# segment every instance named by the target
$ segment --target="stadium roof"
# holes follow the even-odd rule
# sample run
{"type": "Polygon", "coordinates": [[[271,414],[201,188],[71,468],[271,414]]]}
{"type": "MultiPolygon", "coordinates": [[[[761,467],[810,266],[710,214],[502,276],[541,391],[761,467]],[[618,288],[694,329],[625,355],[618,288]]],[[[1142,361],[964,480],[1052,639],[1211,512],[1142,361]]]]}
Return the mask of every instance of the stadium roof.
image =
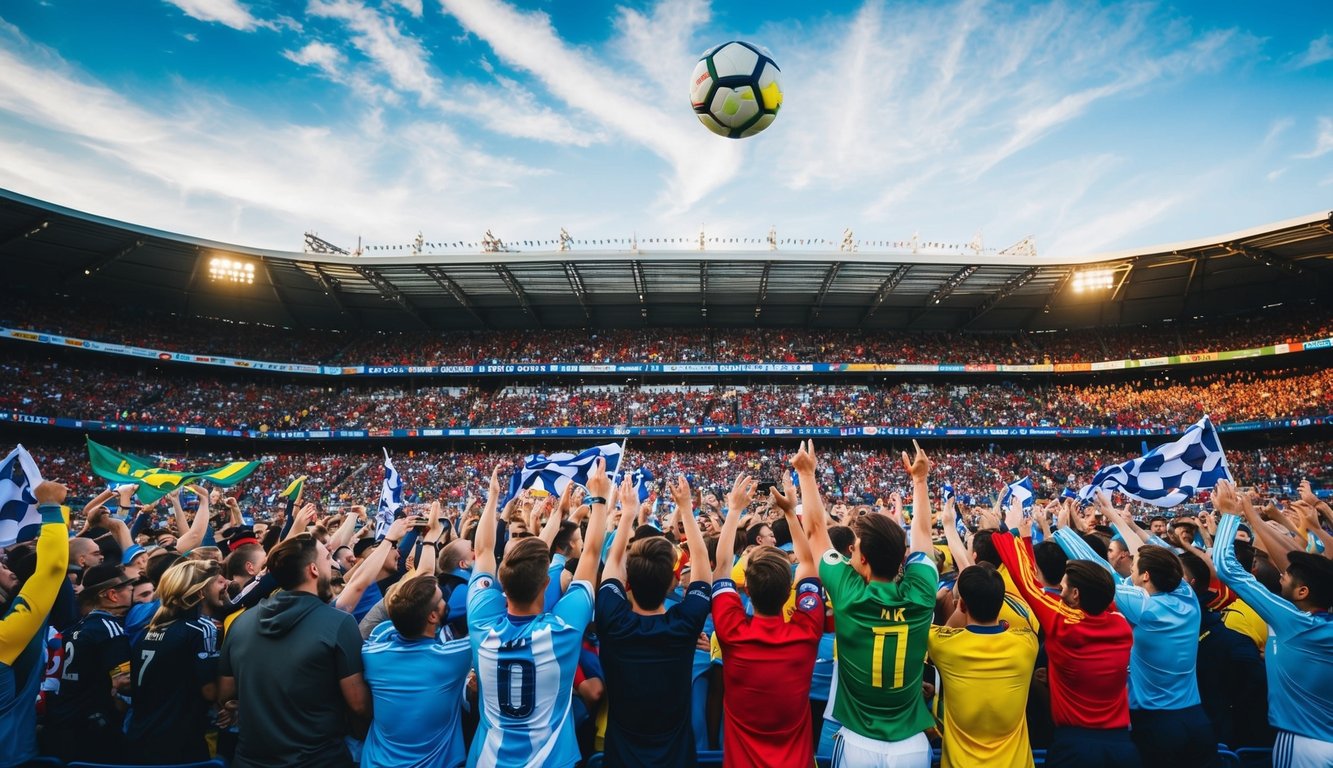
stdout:
{"type": "Polygon", "coordinates": [[[296,327],[393,330],[569,327],[738,326],[1004,331],[1147,324],[1171,319],[1232,314],[1273,304],[1326,297],[1333,278],[1333,213],[1318,213],[1226,235],[1136,250],[1073,258],[1053,258],[1022,254],[907,253],[886,250],[656,250],[601,246],[591,249],[454,253],[383,256],[270,251],[211,241],[114,221],[0,190],[0,258],[9,277],[5,291],[22,291],[36,299],[65,295],[132,303],[176,313],[296,327]],[[253,284],[209,277],[214,258],[253,265],[253,284]]]}

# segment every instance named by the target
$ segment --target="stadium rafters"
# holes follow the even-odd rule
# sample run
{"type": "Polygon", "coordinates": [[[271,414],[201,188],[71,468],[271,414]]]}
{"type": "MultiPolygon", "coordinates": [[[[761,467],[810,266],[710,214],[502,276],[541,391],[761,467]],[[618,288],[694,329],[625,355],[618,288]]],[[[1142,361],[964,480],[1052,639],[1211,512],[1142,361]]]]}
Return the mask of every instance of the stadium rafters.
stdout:
{"type": "Polygon", "coordinates": [[[738,327],[853,327],[985,332],[1147,324],[1187,317],[1234,314],[1281,302],[1317,298],[1333,274],[1333,214],[1323,212],[1193,241],[1085,256],[1037,255],[1031,250],[932,252],[930,248],[903,249],[902,243],[856,241],[853,249],[832,239],[801,241],[735,237],[736,246],[710,241],[702,252],[680,238],[619,238],[571,241],[563,251],[555,241],[511,241],[502,249],[457,252],[458,244],[424,243],[425,250],[334,252],[287,252],[223,243],[110,220],[0,189],[0,255],[10,276],[6,291],[100,297],[132,291],[137,301],[184,314],[312,328],[381,330],[491,328],[691,326],[738,327]],[[227,284],[209,279],[206,263],[214,258],[253,266],[254,284],[227,284]],[[1098,270],[1116,277],[1106,290],[1075,276],[1098,270]],[[513,242],[532,242],[539,250],[514,250],[513,242]],[[432,253],[441,244],[455,250],[432,253]]]}

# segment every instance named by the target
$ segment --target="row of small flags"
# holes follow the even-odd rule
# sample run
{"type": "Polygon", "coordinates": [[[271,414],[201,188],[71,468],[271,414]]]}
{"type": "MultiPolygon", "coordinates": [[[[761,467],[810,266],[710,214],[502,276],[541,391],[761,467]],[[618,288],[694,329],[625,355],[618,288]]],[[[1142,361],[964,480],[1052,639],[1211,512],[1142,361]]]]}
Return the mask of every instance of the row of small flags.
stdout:
{"type": "MultiPolygon", "coordinates": [[[[788,238],[769,240],[764,238],[726,237],[706,237],[705,242],[714,244],[797,245],[833,246],[841,244],[836,241],[820,238],[788,238]]],[[[978,251],[973,245],[932,242],[854,240],[853,244],[860,247],[923,248],[941,250],[978,251]]],[[[569,240],[567,244],[588,245],[680,244],[698,244],[700,238],[614,238],[569,240]]],[[[420,245],[431,249],[452,248],[481,248],[487,243],[455,241],[451,242],[425,242],[420,245]]],[[[368,251],[410,251],[419,248],[416,244],[396,245],[370,245],[363,248],[368,251]]],[[[562,240],[525,240],[520,243],[527,247],[561,246],[562,240]]],[[[511,245],[518,245],[520,241],[513,241],[511,245]]],[[[997,249],[981,249],[985,251],[994,251],[997,249]]]]}

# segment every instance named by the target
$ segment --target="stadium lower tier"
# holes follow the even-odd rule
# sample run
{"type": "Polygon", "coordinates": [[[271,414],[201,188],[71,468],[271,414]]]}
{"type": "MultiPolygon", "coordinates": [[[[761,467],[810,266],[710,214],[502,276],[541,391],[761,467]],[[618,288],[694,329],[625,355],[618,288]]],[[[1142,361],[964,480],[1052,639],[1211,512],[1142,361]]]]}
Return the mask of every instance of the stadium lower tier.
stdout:
{"type": "Polygon", "coordinates": [[[888,434],[950,435],[957,429],[981,429],[980,436],[1028,435],[1023,429],[1065,430],[1075,434],[1148,434],[1180,430],[1207,414],[1224,432],[1241,423],[1260,429],[1321,422],[1333,412],[1333,367],[1228,370],[1184,377],[1169,371],[1126,381],[1099,379],[1078,384],[1025,379],[984,383],[930,380],[891,380],[834,384],[726,382],[701,385],[635,385],[627,383],[502,385],[462,381],[406,387],[399,385],[332,386],[259,374],[231,374],[203,377],[193,368],[107,362],[84,357],[18,353],[0,363],[0,414],[8,421],[55,424],[52,419],[97,423],[58,423],[80,429],[121,430],[130,427],[201,434],[210,429],[232,436],[277,436],[299,438],[391,436],[393,430],[440,430],[427,436],[488,436],[451,430],[496,430],[493,434],[531,434],[540,429],[675,428],[658,434],[666,436],[735,431],[745,434],[785,434],[761,430],[792,428],[856,428],[861,435],[888,434]]]}
{"type": "MultiPolygon", "coordinates": [[[[228,443],[168,436],[135,439],[127,436],[109,445],[167,467],[183,470],[209,468],[233,460],[260,460],[259,469],[228,492],[249,503],[272,503],[294,477],[307,476],[307,496],[328,506],[374,503],[380,492],[384,454],[378,443],[338,444],[317,442],[271,445],[232,441],[228,443]]],[[[950,483],[959,497],[985,503],[1011,482],[1029,476],[1039,497],[1054,498],[1066,487],[1082,487],[1100,467],[1140,456],[1143,445],[1136,441],[1076,445],[1018,441],[964,444],[931,441],[922,443],[929,450],[938,483],[950,483]]],[[[440,499],[456,505],[484,495],[490,471],[500,462],[516,466],[529,454],[586,449],[588,441],[533,441],[524,443],[454,444],[448,450],[426,443],[389,451],[403,481],[405,501],[414,504],[440,499]]],[[[778,482],[787,471],[798,442],[793,439],[736,443],[725,441],[628,441],[625,466],[648,468],[660,489],[663,480],[684,475],[694,487],[710,489],[721,497],[740,471],[778,482]]],[[[876,504],[896,492],[910,499],[910,487],[902,468],[902,451],[911,449],[910,440],[854,441],[818,441],[822,487],[831,497],[852,504],[876,504]]],[[[1267,435],[1249,435],[1226,448],[1227,462],[1238,484],[1280,494],[1292,494],[1302,479],[1311,479],[1318,490],[1333,479],[1333,440],[1266,442],[1267,435]]],[[[92,474],[85,445],[62,432],[27,428],[4,430],[4,442],[25,444],[47,478],[63,481],[80,498],[94,496],[108,484],[92,474]]]]}

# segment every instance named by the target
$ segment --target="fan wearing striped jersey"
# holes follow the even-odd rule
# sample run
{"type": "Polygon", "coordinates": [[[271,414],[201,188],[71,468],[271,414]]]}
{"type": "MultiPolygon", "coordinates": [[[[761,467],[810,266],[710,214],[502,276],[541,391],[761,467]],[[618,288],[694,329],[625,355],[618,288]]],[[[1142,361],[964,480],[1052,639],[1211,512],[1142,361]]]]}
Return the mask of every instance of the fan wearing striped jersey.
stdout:
{"type": "MultiPolygon", "coordinates": [[[[476,559],[468,590],[468,626],[477,672],[482,717],[468,757],[468,765],[490,768],[518,768],[522,766],[572,767],[580,758],[571,711],[571,695],[585,631],[593,613],[593,589],[599,558],[583,556],[568,589],[549,613],[542,610],[550,559],[548,544],[536,537],[511,541],[497,570],[495,547],[497,505],[501,495],[498,465],[492,473],[487,501],[476,535],[476,559]]],[[[600,552],[604,537],[611,485],[603,458],[597,458],[588,477],[590,515],[585,552],[600,552]]]]}

